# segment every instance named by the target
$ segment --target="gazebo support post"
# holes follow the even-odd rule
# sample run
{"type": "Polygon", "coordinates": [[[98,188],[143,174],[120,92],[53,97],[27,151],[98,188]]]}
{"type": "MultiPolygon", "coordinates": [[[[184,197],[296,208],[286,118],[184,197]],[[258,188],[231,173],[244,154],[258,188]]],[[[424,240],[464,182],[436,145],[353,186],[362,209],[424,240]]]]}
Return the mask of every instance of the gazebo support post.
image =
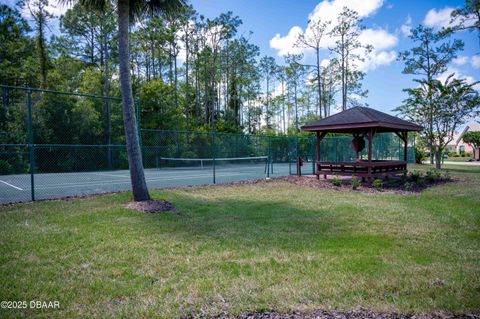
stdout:
{"type": "Polygon", "coordinates": [[[404,153],[403,155],[404,161],[407,161],[407,157],[408,143],[408,131],[402,131],[401,133],[397,132],[394,133],[404,142],[404,153]]]}
{"type": "Polygon", "coordinates": [[[367,171],[368,171],[367,177],[367,181],[370,182],[371,182],[372,178],[372,144],[373,140],[374,132],[372,128],[371,127],[367,134],[368,144],[368,167],[367,171]]]}
{"type": "Polygon", "coordinates": [[[316,169],[316,176],[318,181],[320,174],[318,167],[318,162],[320,162],[320,157],[321,153],[320,148],[320,144],[321,140],[325,137],[326,133],[327,132],[322,132],[317,131],[316,134],[316,162],[317,160],[316,169]]]}

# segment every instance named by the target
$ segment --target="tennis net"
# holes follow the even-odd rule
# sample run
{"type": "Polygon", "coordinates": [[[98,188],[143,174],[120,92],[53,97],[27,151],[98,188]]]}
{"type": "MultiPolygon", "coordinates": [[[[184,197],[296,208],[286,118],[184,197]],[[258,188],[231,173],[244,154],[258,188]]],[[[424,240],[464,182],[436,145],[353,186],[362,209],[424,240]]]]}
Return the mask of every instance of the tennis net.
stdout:
{"type": "Polygon", "coordinates": [[[215,169],[232,169],[246,171],[252,171],[257,172],[262,171],[266,174],[269,166],[268,156],[259,156],[255,157],[246,157],[224,158],[184,158],[162,157],[160,158],[159,169],[198,170],[212,169],[215,165],[215,169]]]}

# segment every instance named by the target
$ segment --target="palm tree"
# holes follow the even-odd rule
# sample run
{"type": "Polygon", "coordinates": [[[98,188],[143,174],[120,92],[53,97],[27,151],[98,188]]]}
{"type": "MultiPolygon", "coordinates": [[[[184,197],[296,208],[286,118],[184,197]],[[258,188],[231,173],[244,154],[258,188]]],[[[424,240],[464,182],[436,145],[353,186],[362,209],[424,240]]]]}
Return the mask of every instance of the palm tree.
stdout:
{"type": "MultiPolygon", "coordinates": [[[[122,97],[122,107],[127,150],[133,195],[134,201],[144,201],[150,199],[143,168],[142,157],[135,115],[131,80],[130,65],[129,34],[129,28],[130,22],[140,19],[149,14],[163,14],[177,11],[186,4],[184,0],[117,0],[118,29],[119,43],[119,61],[120,77],[122,97]]],[[[109,0],[59,0],[66,3],[79,2],[88,7],[103,9],[109,0]]]]}

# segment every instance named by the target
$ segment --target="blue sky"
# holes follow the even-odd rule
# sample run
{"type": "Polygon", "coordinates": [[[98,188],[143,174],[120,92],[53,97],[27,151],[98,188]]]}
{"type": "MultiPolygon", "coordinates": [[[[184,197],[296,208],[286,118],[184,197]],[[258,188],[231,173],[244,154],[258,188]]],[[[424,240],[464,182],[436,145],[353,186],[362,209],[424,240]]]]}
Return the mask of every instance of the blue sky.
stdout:
{"type": "MultiPolygon", "coordinates": [[[[344,5],[363,12],[364,25],[371,30],[369,40],[378,44],[379,49],[375,58],[376,64],[367,68],[363,86],[369,90],[369,95],[366,101],[370,106],[380,110],[389,112],[401,103],[405,96],[402,89],[413,86],[412,77],[401,73],[404,65],[395,59],[398,52],[411,48],[412,44],[406,35],[410,26],[425,24],[439,28],[447,22],[450,9],[462,6],[465,1],[419,0],[414,1],[372,0],[340,0],[320,1],[304,0],[298,1],[272,0],[193,0],[191,2],[198,12],[208,17],[214,17],[223,12],[232,11],[242,19],[243,23],[239,33],[252,31],[251,41],[260,47],[262,55],[270,55],[276,57],[278,63],[283,63],[283,57],[279,56],[285,49],[291,41],[287,36],[294,26],[305,30],[309,17],[318,17],[329,20],[334,20],[333,14],[336,7],[340,8],[344,5]]],[[[478,40],[477,33],[465,31],[457,33],[453,37],[461,39],[465,42],[465,50],[459,53],[460,58],[450,65],[449,71],[472,80],[480,80],[480,46],[478,40]]],[[[328,51],[324,50],[324,58],[328,58],[328,51]]],[[[310,57],[307,52],[306,59],[310,57]]]]}

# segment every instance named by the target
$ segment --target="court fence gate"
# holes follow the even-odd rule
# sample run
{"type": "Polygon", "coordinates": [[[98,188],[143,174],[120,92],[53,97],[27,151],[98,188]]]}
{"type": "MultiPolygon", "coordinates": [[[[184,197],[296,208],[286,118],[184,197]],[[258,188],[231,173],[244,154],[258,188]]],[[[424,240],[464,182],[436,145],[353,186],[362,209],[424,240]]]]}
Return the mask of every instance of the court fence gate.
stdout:
{"type": "MultiPolygon", "coordinates": [[[[96,95],[60,92],[0,85],[1,92],[0,125],[0,204],[25,201],[129,190],[130,184],[120,99],[96,95]],[[99,128],[94,121],[89,120],[93,116],[105,119],[99,128]],[[93,115],[84,110],[96,110],[93,115]]],[[[236,182],[243,180],[297,174],[297,157],[304,159],[302,173],[312,175],[315,171],[315,139],[314,135],[276,136],[227,133],[219,132],[202,132],[141,129],[141,117],[147,117],[141,110],[141,101],[137,97],[135,105],[144,166],[149,187],[156,188],[236,182]]],[[[328,136],[322,142],[322,160],[337,161],[348,161],[355,159],[355,153],[351,150],[351,136],[328,136]]],[[[403,145],[395,134],[379,134],[375,136],[373,154],[375,159],[394,159],[403,158],[403,145]]],[[[408,157],[410,163],[414,161],[414,138],[409,142],[408,157]]]]}

